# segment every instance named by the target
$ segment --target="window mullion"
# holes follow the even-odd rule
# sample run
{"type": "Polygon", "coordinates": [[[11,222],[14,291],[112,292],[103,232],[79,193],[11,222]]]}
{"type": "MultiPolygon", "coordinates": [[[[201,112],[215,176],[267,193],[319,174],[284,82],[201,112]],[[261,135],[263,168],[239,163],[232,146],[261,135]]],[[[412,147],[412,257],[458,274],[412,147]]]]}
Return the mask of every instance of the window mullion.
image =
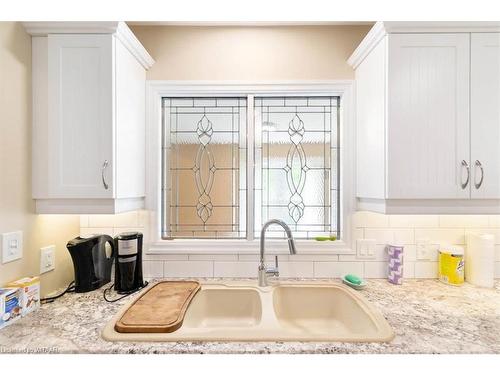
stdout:
{"type": "Polygon", "coordinates": [[[162,136],[161,149],[161,200],[162,207],[161,214],[161,237],[164,238],[168,236],[169,220],[169,206],[168,197],[170,181],[169,170],[168,166],[169,160],[169,156],[168,151],[170,147],[169,142],[170,138],[167,133],[170,132],[170,119],[167,117],[171,114],[167,110],[164,104],[164,99],[161,103],[162,107],[162,127],[161,132],[162,136]]]}
{"type": "Polygon", "coordinates": [[[254,201],[255,197],[254,184],[254,170],[255,166],[254,159],[254,139],[255,135],[254,126],[254,95],[247,95],[247,140],[246,138],[247,156],[246,181],[247,194],[246,211],[247,209],[246,232],[246,238],[250,241],[254,239],[254,222],[255,208],[254,201]]]}

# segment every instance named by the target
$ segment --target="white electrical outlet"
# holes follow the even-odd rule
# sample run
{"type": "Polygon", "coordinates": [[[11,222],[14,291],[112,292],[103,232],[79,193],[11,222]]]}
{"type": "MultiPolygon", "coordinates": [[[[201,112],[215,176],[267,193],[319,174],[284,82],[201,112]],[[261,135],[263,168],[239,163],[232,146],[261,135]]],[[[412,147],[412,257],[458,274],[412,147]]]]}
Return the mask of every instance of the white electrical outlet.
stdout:
{"type": "Polygon", "coordinates": [[[376,241],[373,239],[358,239],[356,243],[357,253],[357,258],[362,259],[374,259],[375,257],[375,253],[376,241]]]}
{"type": "Polygon", "coordinates": [[[437,261],[437,255],[439,247],[439,244],[431,243],[429,239],[417,239],[416,244],[416,256],[417,260],[433,261],[437,261]]]}
{"type": "Polygon", "coordinates": [[[50,246],[44,247],[39,250],[41,250],[40,263],[40,274],[51,271],[55,269],[55,247],[56,246],[52,245],[50,246]]]}
{"type": "Polygon", "coordinates": [[[22,258],[23,254],[23,235],[22,231],[15,231],[17,232],[4,233],[1,235],[2,257],[2,263],[6,263],[22,258]]]}
{"type": "Polygon", "coordinates": [[[427,239],[418,239],[416,242],[416,259],[419,260],[427,260],[428,258],[428,250],[430,243],[431,242],[427,239]]]}

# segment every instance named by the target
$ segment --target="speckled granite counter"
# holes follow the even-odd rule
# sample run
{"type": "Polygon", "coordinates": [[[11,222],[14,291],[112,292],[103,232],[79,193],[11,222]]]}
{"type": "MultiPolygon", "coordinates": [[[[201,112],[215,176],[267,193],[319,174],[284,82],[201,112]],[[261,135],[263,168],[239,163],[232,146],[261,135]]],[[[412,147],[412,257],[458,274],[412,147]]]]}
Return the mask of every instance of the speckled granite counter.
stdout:
{"type": "Polygon", "coordinates": [[[382,312],[396,333],[395,339],[389,343],[354,344],[350,343],[277,342],[231,343],[207,342],[148,343],[111,343],[103,340],[99,334],[106,323],[130,297],[113,304],[107,303],[102,299],[102,290],[84,294],[69,294],[51,304],[43,305],[41,309],[10,326],[0,330],[0,353],[216,353],[500,353],[500,281],[494,289],[477,288],[467,284],[461,287],[448,286],[433,280],[405,280],[404,286],[394,286],[383,280],[370,280],[366,289],[360,292],[382,312]]]}

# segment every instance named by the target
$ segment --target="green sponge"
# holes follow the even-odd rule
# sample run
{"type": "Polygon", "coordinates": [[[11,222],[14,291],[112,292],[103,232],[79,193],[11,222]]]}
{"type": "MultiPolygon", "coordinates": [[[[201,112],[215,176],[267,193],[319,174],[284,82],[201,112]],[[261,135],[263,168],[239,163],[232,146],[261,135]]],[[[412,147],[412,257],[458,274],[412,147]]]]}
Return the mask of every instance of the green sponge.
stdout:
{"type": "Polygon", "coordinates": [[[318,236],[314,238],[316,241],[335,241],[337,239],[336,236],[318,236]]]}
{"type": "Polygon", "coordinates": [[[361,278],[358,277],[358,276],[351,274],[346,274],[344,278],[349,282],[355,285],[360,285],[362,282],[361,278]]]}

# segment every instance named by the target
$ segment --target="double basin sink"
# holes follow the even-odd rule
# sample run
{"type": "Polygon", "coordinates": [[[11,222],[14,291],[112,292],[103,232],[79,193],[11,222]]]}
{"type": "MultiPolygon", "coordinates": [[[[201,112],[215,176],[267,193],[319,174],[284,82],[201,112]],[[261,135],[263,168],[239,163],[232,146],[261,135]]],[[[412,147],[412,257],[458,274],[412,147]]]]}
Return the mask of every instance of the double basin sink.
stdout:
{"type": "Polygon", "coordinates": [[[119,333],[114,330],[114,326],[120,314],[109,322],[103,332],[103,337],[111,341],[331,341],[354,342],[384,342],[392,340],[395,334],[382,315],[358,293],[340,284],[332,283],[320,283],[280,284],[260,288],[253,283],[203,283],[201,289],[193,299],[186,312],[183,324],[177,331],[170,333],[119,333]]]}

